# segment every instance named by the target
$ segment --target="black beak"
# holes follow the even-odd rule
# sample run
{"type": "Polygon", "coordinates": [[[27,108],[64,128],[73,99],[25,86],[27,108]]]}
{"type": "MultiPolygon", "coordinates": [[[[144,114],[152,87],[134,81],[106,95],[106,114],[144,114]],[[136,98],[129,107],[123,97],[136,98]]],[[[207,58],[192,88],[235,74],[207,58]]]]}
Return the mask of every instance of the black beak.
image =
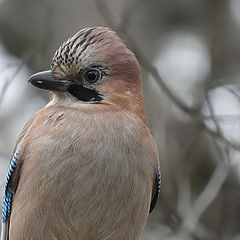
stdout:
{"type": "Polygon", "coordinates": [[[39,88],[52,91],[56,91],[67,92],[79,100],[86,102],[99,102],[103,100],[102,95],[95,90],[86,88],[79,84],[75,84],[71,81],[67,80],[61,80],[55,79],[52,75],[52,70],[47,70],[49,71],[45,71],[34,74],[29,78],[29,82],[35,86],[39,88]]]}
{"type": "Polygon", "coordinates": [[[38,73],[33,74],[29,79],[28,81],[35,86],[42,89],[54,91],[55,90],[59,91],[64,92],[68,91],[68,87],[70,86],[71,82],[67,80],[58,80],[53,78],[51,69],[47,71],[43,71],[38,73]]]}

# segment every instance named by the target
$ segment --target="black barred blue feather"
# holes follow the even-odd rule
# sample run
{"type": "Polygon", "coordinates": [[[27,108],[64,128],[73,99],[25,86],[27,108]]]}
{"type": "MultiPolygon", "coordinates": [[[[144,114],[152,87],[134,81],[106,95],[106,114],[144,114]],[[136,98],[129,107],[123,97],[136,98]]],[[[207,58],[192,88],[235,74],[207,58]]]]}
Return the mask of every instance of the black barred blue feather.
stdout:
{"type": "Polygon", "coordinates": [[[11,212],[12,201],[13,195],[13,190],[11,186],[11,178],[13,174],[16,167],[17,167],[17,163],[19,159],[19,152],[17,151],[14,155],[10,163],[7,175],[5,186],[3,201],[2,211],[3,223],[5,223],[6,222],[8,217],[10,216],[11,212]]]}
{"type": "Polygon", "coordinates": [[[156,179],[157,181],[157,187],[154,197],[153,197],[151,202],[150,207],[149,213],[151,213],[153,210],[157,202],[158,197],[159,197],[161,182],[161,176],[160,169],[159,167],[156,179]]]}

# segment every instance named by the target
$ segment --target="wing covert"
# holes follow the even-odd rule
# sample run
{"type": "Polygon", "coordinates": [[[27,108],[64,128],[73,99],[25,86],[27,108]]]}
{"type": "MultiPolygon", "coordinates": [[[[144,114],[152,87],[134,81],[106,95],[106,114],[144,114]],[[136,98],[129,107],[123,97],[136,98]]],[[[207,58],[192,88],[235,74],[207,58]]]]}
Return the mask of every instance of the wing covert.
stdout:
{"type": "Polygon", "coordinates": [[[5,185],[3,201],[2,214],[3,219],[2,219],[4,224],[5,223],[10,215],[11,211],[12,200],[13,196],[13,189],[11,185],[11,183],[12,177],[17,166],[19,159],[19,151],[16,151],[11,160],[8,171],[5,185]]]}

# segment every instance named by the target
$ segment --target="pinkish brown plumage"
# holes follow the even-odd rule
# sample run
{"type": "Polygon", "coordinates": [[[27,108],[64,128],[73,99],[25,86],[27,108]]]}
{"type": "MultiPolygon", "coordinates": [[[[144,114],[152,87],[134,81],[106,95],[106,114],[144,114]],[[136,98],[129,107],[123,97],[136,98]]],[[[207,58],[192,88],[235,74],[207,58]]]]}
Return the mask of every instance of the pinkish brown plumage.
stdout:
{"type": "Polygon", "coordinates": [[[52,94],[51,101],[28,122],[20,136],[16,147],[20,152],[20,158],[16,169],[12,177],[11,186],[14,192],[14,197],[10,219],[9,234],[10,240],[25,239],[31,239],[44,240],[48,239],[95,240],[135,240],[139,239],[148,215],[150,207],[154,206],[158,192],[157,174],[158,170],[158,157],[156,145],[147,124],[142,93],[140,67],[134,55],[112,30],[103,27],[85,28],[68,40],[56,51],[52,64],[52,70],[36,74],[30,78],[30,82],[37,87],[50,90],[52,94]]]}

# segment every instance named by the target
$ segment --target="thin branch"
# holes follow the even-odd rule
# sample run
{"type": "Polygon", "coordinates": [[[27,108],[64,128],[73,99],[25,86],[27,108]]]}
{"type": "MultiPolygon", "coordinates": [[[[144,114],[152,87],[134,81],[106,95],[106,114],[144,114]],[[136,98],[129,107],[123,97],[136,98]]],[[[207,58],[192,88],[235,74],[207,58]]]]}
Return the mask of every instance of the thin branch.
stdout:
{"type": "Polygon", "coordinates": [[[17,68],[10,77],[7,78],[3,85],[2,92],[1,90],[0,97],[0,107],[2,103],[2,102],[8,87],[9,87],[12,82],[19,72],[23,66],[24,65],[24,61],[21,61],[21,62],[17,68]]]}
{"type": "MultiPolygon", "coordinates": [[[[13,72],[6,80],[3,85],[2,90],[0,93],[0,107],[1,105],[7,90],[10,85],[14,80],[17,75],[25,64],[27,64],[31,58],[32,54],[30,54],[30,53],[25,56],[23,56],[23,61],[22,59],[20,63],[17,67],[16,65],[16,70],[14,71],[13,72]]],[[[13,67],[12,65],[11,68],[13,67]]]]}
{"type": "Polygon", "coordinates": [[[224,134],[215,115],[211,101],[208,95],[206,95],[206,101],[208,105],[210,113],[211,120],[212,120],[216,128],[216,131],[212,130],[208,127],[205,124],[205,131],[211,135],[217,138],[221,141],[226,145],[234,149],[235,150],[240,151],[240,145],[235,144],[230,141],[229,140],[225,138],[224,134]]]}
{"type": "Polygon", "coordinates": [[[128,27],[129,27],[131,23],[132,17],[134,13],[141,5],[144,1],[145,0],[138,0],[131,3],[132,4],[127,4],[125,8],[122,12],[121,21],[118,27],[118,31],[121,32],[126,32],[128,27]]]}
{"type": "MultiPolygon", "coordinates": [[[[215,119],[218,121],[233,121],[240,120],[240,115],[214,115],[215,119]]],[[[206,120],[211,120],[212,118],[212,116],[202,115],[201,114],[201,119],[206,120]]]]}
{"type": "Polygon", "coordinates": [[[210,113],[211,117],[212,122],[213,121],[216,128],[216,132],[221,136],[225,136],[224,135],[218,122],[215,117],[215,113],[214,112],[212,103],[207,93],[206,96],[206,102],[209,108],[210,113]]]}
{"type": "Polygon", "coordinates": [[[231,87],[227,87],[227,88],[240,102],[240,93],[236,91],[236,90],[231,87]]]}
{"type": "Polygon", "coordinates": [[[200,218],[202,214],[213,201],[216,197],[221,189],[222,185],[226,179],[230,170],[230,167],[226,166],[226,164],[219,162],[211,178],[206,186],[202,192],[193,204],[193,205],[188,212],[182,224],[181,228],[185,231],[184,234],[188,234],[192,233],[197,225],[200,218]]]}
{"type": "Polygon", "coordinates": [[[240,151],[240,145],[237,145],[231,142],[227,139],[221,135],[217,132],[213,130],[212,130],[206,126],[205,126],[204,130],[209,134],[216,138],[222,142],[226,145],[230,146],[233,149],[237,151],[240,151]]]}
{"type": "MultiPolygon", "coordinates": [[[[214,200],[218,194],[229,173],[231,168],[222,161],[219,161],[217,166],[214,171],[208,183],[205,187],[204,189],[198,197],[194,202],[188,212],[185,218],[182,223],[181,230],[179,233],[181,235],[188,235],[196,233],[201,225],[199,221],[200,218],[203,213],[207,208],[214,200]]],[[[214,145],[216,149],[217,157],[219,159],[220,159],[224,156],[220,152],[225,153],[226,162],[230,162],[229,150],[230,146],[228,144],[226,147],[225,151],[222,151],[222,150],[219,146],[216,141],[214,141],[214,145]]]]}

